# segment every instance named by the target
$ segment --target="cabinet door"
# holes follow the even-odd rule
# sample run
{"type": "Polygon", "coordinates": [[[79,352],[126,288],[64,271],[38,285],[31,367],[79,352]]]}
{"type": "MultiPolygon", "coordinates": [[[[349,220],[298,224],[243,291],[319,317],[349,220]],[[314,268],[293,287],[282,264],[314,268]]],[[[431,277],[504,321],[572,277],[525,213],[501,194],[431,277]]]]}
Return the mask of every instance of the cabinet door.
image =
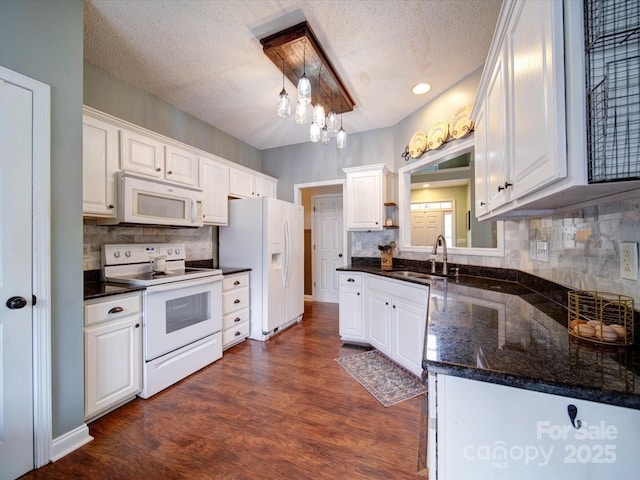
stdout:
{"type": "Polygon", "coordinates": [[[392,358],[419,377],[422,373],[422,363],[425,334],[427,320],[426,303],[424,306],[418,305],[394,298],[392,308],[392,328],[393,332],[392,336],[394,344],[392,351],[392,358]]]}
{"type": "Polygon", "coordinates": [[[85,418],[91,417],[140,392],[142,387],[141,379],[142,359],[140,317],[136,315],[85,329],[85,418]]]}
{"type": "Polygon", "coordinates": [[[362,275],[352,274],[339,274],[339,331],[341,338],[360,341],[365,341],[365,336],[363,316],[362,275]]]}
{"type": "Polygon", "coordinates": [[[164,145],[148,137],[122,129],[120,132],[120,168],[127,171],[139,173],[159,178],[164,178],[164,145]]]}
{"type": "Polygon", "coordinates": [[[229,182],[229,167],[208,158],[200,157],[200,187],[203,191],[203,212],[205,224],[222,225],[228,225],[228,204],[229,182]]]}
{"type": "Polygon", "coordinates": [[[115,204],[115,187],[114,174],[118,168],[118,129],[114,126],[88,116],[83,116],[83,214],[92,216],[107,217],[114,217],[116,213],[115,204]]]}
{"type": "Polygon", "coordinates": [[[256,175],[255,180],[255,196],[262,197],[276,198],[277,194],[276,191],[276,182],[256,175]]]}
{"type": "Polygon", "coordinates": [[[367,294],[367,308],[369,323],[369,340],[372,345],[382,352],[390,356],[392,355],[391,340],[391,320],[390,316],[391,302],[391,298],[380,292],[369,290],[367,294]]]}
{"type": "Polygon", "coordinates": [[[377,171],[360,172],[347,174],[346,189],[346,202],[347,228],[351,230],[380,230],[383,226],[383,191],[383,175],[382,171],[376,170],[377,171]]]}
{"type": "Polygon", "coordinates": [[[496,63],[492,71],[488,86],[485,106],[486,110],[486,128],[487,200],[489,210],[501,205],[508,200],[508,190],[505,186],[508,182],[508,115],[506,101],[506,69],[505,58],[506,44],[501,50],[497,58],[496,63]]]}
{"type": "Polygon", "coordinates": [[[231,168],[229,175],[229,194],[236,197],[245,198],[252,198],[255,194],[255,177],[251,173],[244,171],[231,168]]]}
{"type": "Polygon", "coordinates": [[[190,152],[170,146],[165,146],[165,179],[168,180],[192,186],[198,186],[198,156],[194,153],[190,152]]]}
{"type": "Polygon", "coordinates": [[[640,446],[640,410],[619,407],[439,374],[437,378],[437,450],[438,478],[470,478],[521,479],[560,478],[623,479],[637,477],[638,453],[640,446]],[[568,414],[568,405],[577,407],[576,419],[581,421],[580,428],[574,428],[568,414]]]}
{"type": "Polygon", "coordinates": [[[486,134],[487,130],[485,110],[483,105],[478,111],[475,121],[475,154],[474,171],[475,193],[474,204],[476,217],[484,214],[488,212],[487,199],[488,188],[487,161],[487,149],[486,134]]]}
{"type": "Polygon", "coordinates": [[[563,24],[562,19],[562,2],[525,1],[520,3],[516,9],[513,22],[507,36],[510,42],[509,55],[509,93],[513,116],[510,123],[512,127],[511,144],[510,199],[516,199],[566,176],[567,172],[565,121],[563,24]]]}

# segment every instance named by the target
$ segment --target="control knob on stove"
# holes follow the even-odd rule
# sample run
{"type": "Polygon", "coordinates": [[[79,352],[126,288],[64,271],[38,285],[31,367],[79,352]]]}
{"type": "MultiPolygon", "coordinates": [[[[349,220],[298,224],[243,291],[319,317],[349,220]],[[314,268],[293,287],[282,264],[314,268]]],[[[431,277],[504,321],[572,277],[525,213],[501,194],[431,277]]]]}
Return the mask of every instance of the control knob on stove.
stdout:
{"type": "Polygon", "coordinates": [[[170,255],[172,254],[172,250],[170,249],[171,248],[167,249],[167,254],[170,255]]]}
{"type": "Polygon", "coordinates": [[[115,258],[120,258],[120,251],[114,251],[113,254],[115,258]]]}
{"type": "Polygon", "coordinates": [[[178,256],[180,253],[180,249],[176,248],[175,251],[175,252],[178,256]]]}
{"type": "Polygon", "coordinates": [[[130,251],[126,251],[125,254],[125,255],[127,258],[131,257],[131,253],[130,251]]]}

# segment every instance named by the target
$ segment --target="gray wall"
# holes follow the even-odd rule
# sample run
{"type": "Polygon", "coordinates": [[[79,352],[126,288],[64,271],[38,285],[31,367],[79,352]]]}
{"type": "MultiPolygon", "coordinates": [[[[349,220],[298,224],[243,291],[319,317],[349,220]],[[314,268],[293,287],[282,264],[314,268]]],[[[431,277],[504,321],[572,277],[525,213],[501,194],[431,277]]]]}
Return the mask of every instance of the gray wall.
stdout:
{"type": "Polygon", "coordinates": [[[83,360],[83,306],[82,239],[82,165],[81,161],[82,107],[83,8],[81,0],[1,0],[0,5],[0,65],[50,85],[51,90],[51,180],[52,296],[51,300],[52,318],[53,437],[57,437],[81,425],[84,421],[83,360]]]}
{"type": "Polygon", "coordinates": [[[234,162],[256,170],[260,170],[261,152],[253,147],[181,110],[161,99],[115,77],[91,63],[84,62],[84,104],[134,124],[234,162]]]}

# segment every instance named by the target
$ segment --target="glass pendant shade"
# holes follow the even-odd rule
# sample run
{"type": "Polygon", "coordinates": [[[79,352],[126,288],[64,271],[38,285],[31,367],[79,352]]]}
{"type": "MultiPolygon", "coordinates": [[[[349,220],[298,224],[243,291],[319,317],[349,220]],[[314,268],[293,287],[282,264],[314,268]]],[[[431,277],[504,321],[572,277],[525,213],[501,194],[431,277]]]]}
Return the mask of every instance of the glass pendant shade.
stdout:
{"type": "Polygon", "coordinates": [[[325,115],[323,106],[319,104],[315,106],[313,114],[313,122],[315,123],[321,128],[325,126],[325,115]]]}
{"type": "Polygon", "coordinates": [[[295,114],[295,122],[300,125],[307,123],[308,104],[299,101],[296,103],[295,114]]]}
{"type": "Polygon", "coordinates": [[[327,115],[326,121],[326,125],[328,132],[330,135],[334,135],[337,131],[337,122],[338,118],[336,113],[332,111],[327,115]]]}
{"type": "Polygon", "coordinates": [[[314,122],[312,122],[310,128],[310,141],[315,143],[319,141],[320,139],[320,133],[321,129],[319,125],[314,122]]]}
{"type": "Polygon", "coordinates": [[[311,103],[311,85],[310,81],[306,75],[307,74],[303,74],[303,76],[299,79],[297,87],[298,95],[298,101],[307,104],[311,103]]]}
{"type": "Polygon", "coordinates": [[[288,95],[285,89],[280,92],[278,104],[278,116],[282,118],[287,118],[290,116],[291,108],[290,100],[288,95]]]}
{"type": "Polygon", "coordinates": [[[337,147],[340,149],[344,149],[346,147],[347,141],[347,134],[345,130],[341,127],[337,133],[336,139],[337,143],[337,147]]]}
{"type": "Polygon", "coordinates": [[[324,144],[328,144],[330,140],[330,139],[328,131],[326,124],[321,130],[320,138],[322,143],[324,144]]]}

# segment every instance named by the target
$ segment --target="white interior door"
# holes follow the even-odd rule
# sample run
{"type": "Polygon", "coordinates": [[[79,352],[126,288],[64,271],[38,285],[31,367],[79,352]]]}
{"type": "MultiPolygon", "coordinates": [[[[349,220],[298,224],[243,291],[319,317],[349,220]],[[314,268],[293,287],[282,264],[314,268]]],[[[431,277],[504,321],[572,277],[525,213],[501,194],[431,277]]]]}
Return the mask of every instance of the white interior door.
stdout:
{"type": "Polygon", "coordinates": [[[433,246],[438,235],[442,234],[443,230],[442,221],[442,212],[438,210],[419,210],[411,212],[411,225],[412,229],[411,233],[412,245],[429,246],[433,246]]]}
{"type": "Polygon", "coordinates": [[[32,142],[32,92],[0,80],[0,301],[0,478],[15,478],[32,469],[34,465],[32,355],[32,142]]]}
{"type": "Polygon", "coordinates": [[[314,196],[313,204],[314,208],[313,237],[314,248],[313,253],[313,272],[313,296],[315,301],[338,303],[338,276],[335,268],[344,265],[343,238],[343,204],[341,195],[314,196]]]}

